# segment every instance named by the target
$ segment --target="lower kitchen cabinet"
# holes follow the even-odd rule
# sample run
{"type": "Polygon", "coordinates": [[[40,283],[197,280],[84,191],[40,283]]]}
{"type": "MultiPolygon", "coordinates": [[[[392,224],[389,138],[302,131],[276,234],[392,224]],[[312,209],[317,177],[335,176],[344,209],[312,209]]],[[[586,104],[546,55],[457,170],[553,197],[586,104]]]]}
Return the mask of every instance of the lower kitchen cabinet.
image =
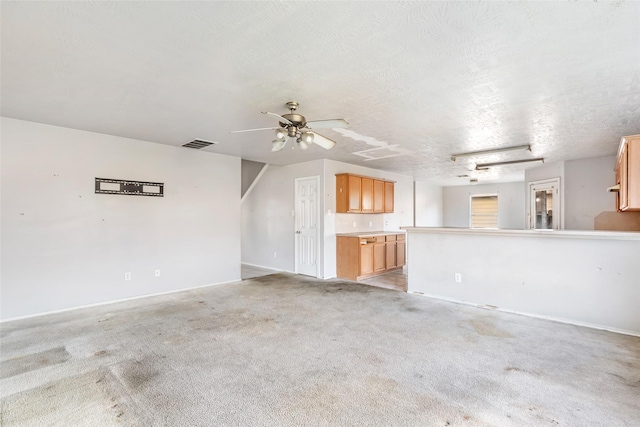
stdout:
{"type": "Polygon", "coordinates": [[[398,240],[396,246],[396,255],[397,265],[402,265],[402,266],[406,264],[406,242],[403,238],[403,240],[398,240]]]}
{"type": "Polygon", "coordinates": [[[404,234],[391,233],[387,234],[357,234],[337,235],[336,256],[337,276],[344,279],[357,280],[385,273],[403,267],[406,263],[406,243],[404,234]]]}

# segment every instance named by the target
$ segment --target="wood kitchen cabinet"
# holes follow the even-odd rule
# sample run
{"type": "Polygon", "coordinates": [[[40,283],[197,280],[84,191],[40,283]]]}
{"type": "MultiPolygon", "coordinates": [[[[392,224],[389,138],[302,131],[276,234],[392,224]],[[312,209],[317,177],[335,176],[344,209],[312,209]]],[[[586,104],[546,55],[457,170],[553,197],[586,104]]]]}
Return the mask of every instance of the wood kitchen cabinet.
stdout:
{"type": "Polygon", "coordinates": [[[385,182],[384,189],[384,213],[394,213],[394,182],[385,182]]]}
{"type": "Polygon", "coordinates": [[[384,191],[385,187],[385,182],[380,180],[373,180],[373,213],[381,213],[385,212],[385,195],[384,191]]]}
{"type": "Polygon", "coordinates": [[[378,273],[386,271],[386,246],[384,236],[376,236],[376,242],[373,246],[374,254],[374,272],[378,273]]]}
{"type": "Polygon", "coordinates": [[[359,269],[360,275],[368,275],[374,272],[374,245],[370,244],[360,245],[360,267],[359,269]]]}
{"type": "Polygon", "coordinates": [[[362,176],[350,174],[336,174],[336,213],[394,213],[394,182],[362,176]]]}
{"type": "Polygon", "coordinates": [[[336,212],[342,213],[353,212],[361,212],[361,177],[347,174],[336,175],[336,212]]]}
{"type": "Polygon", "coordinates": [[[619,187],[616,199],[617,206],[616,207],[618,211],[640,211],[640,135],[635,135],[631,136],[626,136],[621,139],[616,162],[616,183],[619,187]]]}
{"type": "Polygon", "coordinates": [[[373,235],[367,235],[363,233],[356,233],[347,235],[337,236],[336,257],[337,277],[352,280],[358,280],[391,271],[403,267],[406,263],[406,256],[405,235],[396,233],[380,233],[373,235]]]}
{"type": "Polygon", "coordinates": [[[392,235],[386,235],[386,265],[387,269],[394,268],[397,266],[396,245],[396,234],[392,235]]]}
{"type": "Polygon", "coordinates": [[[405,236],[403,235],[398,235],[398,239],[396,245],[396,257],[397,265],[400,266],[404,266],[406,263],[406,243],[405,236]]]}
{"type": "Polygon", "coordinates": [[[372,213],[374,206],[374,180],[371,178],[361,177],[361,213],[372,213]]]}

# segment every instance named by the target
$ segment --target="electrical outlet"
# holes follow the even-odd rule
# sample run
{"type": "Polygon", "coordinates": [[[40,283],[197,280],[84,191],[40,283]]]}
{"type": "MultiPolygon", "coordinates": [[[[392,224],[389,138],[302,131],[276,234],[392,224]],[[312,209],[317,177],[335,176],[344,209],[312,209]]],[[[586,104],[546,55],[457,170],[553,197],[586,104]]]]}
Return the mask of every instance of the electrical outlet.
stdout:
{"type": "Polygon", "coordinates": [[[355,220],[353,223],[353,227],[356,228],[357,227],[357,223],[355,220]]]}
{"type": "Polygon", "coordinates": [[[462,282],[462,277],[460,273],[456,273],[455,272],[454,277],[455,282],[460,283],[462,282]]]}
{"type": "Polygon", "coordinates": [[[155,277],[160,277],[161,273],[161,270],[160,269],[156,269],[155,272],[155,277]]]}
{"type": "Polygon", "coordinates": [[[273,256],[275,259],[277,256],[277,252],[274,251],[273,256]]]}
{"type": "Polygon", "coordinates": [[[132,275],[131,272],[126,272],[124,275],[124,280],[128,281],[132,279],[132,275]]]}
{"type": "Polygon", "coordinates": [[[373,222],[371,220],[369,223],[369,227],[372,227],[373,226],[373,222]]]}

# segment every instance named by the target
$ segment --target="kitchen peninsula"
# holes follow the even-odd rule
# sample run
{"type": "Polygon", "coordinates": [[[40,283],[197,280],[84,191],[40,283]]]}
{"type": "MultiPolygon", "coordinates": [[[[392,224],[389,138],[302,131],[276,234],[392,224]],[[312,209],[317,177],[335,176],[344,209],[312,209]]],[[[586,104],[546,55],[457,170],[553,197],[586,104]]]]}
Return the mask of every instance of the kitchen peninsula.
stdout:
{"type": "Polygon", "coordinates": [[[619,232],[556,230],[552,231],[406,227],[408,249],[412,255],[408,263],[408,291],[441,299],[603,329],[640,336],[640,232],[619,232]]]}

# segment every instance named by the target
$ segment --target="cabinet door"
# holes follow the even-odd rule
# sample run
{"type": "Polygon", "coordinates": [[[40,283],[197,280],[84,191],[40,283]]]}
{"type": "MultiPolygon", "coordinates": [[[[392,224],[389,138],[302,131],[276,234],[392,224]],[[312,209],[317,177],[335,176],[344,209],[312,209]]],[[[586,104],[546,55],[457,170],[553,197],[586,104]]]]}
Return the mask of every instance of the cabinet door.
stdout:
{"type": "Polygon", "coordinates": [[[627,145],[627,151],[626,155],[627,165],[626,171],[627,175],[627,206],[629,211],[640,211],[640,136],[635,137],[629,138],[627,145]]]}
{"type": "Polygon", "coordinates": [[[396,254],[397,264],[396,264],[398,267],[403,266],[406,264],[406,241],[402,241],[398,240],[396,246],[396,254]]]}
{"type": "Polygon", "coordinates": [[[348,212],[360,212],[362,208],[361,205],[361,178],[357,176],[348,175],[348,212]]]}
{"type": "Polygon", "coordinates": [[[388,269],[397,267],[396,266],[396,242],[388,242],[385,244],[386,248],[386,268],[388,269]]]}
{"type": "Polygon", "coordinates": [[[336,174],[336,213],[347,213],[349,208],[348,203],[349,188],[348,187],[348,175],[344,174],[336,174]]]}
{"type": "Polygon", "coordinates": [[[373,179],[369,178],[363,177],[361,179],[361,198],[362,196],[361,205],[361,212],[373,212],[373,179]]]}
{"type": "Polygon", "coordinates": [[[394,213],[394,182],[385,182],[384,196],[384,213],[394,213]]]}
{"type": "Polygon", "coordinates": [[[619,176],[620,183],[619,194],[619,210],[623,211],[628,209],[629,205],[628,194],[628,169],[627,171],[628,163],[628,145],[624,145],[620,160],[618,172],[619,176]]]}
{"type": "Polygon", "coordinates": [[[373,273],[374,269],[374,244],[360,245],[360,275],[368,274],[373,273]]]}
{"type": "Polygon", "coordinates": [[[373,268],[375,272],[379,272],[385,270],[386,266],[386,254],[385,250],[386,244],[374,244],[374,253],[373,268]]]}
{"type": "Polygon", "coordinates": [[[373,213],[380,213],[384,212],[384,185],[385,185],[384,181],[374,180],[373,183],[374,188],[373,189],[373,213]]]}

